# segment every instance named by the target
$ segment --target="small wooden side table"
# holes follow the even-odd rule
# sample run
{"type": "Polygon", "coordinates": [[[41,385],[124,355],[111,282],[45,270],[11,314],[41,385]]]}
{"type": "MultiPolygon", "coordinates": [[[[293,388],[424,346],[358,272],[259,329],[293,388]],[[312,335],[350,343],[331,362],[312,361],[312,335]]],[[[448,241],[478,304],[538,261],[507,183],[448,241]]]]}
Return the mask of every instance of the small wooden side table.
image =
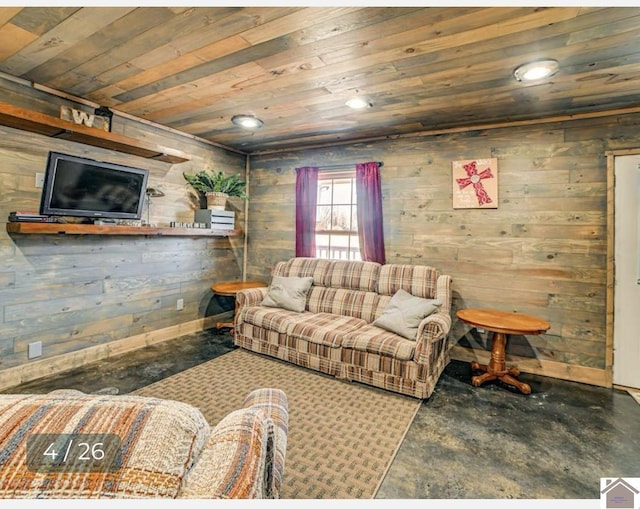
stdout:
{"type": "MultiPolygon", "coordinates": [[[[264,283],[255,281],[235,281],[231,282],[223,282],[214,284],[210,287],[214,294],[222,296],[231,296],[235,298],[237,292],[246,289],[265,287],[268,286],[264,283]]],[[[225,327],[229,327],[233,330],[233,320],[228,322],[216,322],[216,328],[219,329],[225,327]]],[[[236,303],[236,311],[237,309],[237,301],[236,303]]]]}
{"type": "Polygon", "coordinates": [[[531,394],[531,386],[516,379],[520,372],[516,367],[506,368],[505,355],[508,334],[539,334],[548,330],[551,326],[547,321],[528,315],[489,309],[461,309],[456,312],[456,316],[464,322],[475,327],[485,329],[494,333],[492,343],[491,357],[488,365],[480,364],[475,361],[470,362],[472,370],[485,371],[480,375],[472,377],[472,384],[477,387],[488,381],[497,379],[515,387],[525,394],[531,394]]]}

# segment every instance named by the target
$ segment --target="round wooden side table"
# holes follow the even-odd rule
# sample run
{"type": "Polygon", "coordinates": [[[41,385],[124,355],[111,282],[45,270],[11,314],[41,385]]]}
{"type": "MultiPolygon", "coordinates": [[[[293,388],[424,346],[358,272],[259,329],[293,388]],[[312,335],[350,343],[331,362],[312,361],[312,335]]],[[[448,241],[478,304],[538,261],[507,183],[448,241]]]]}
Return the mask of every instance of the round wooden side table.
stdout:
{"type": "Polygon", "coordinates": [[[544,320],[524,314],[488,309],[461,309],[456,312],[456,316],[464,322],[474,327],[488,330],[493,332],[491,356],[488,366],[474,361],[470,362],[472,370],[479,370],[485,372],[480,375],[472,377],[472,384],[477,387],[488,381],[497,379],[517,388],[524,394],[531,394],[531,388],[529,384],[519,381],[516,377],[521,373],[516,367],[506,368],[505,353],[507,341],[509,334],[540,334],[550,329],[550,323],[544,320]]]}
{"type": "MultiPolygon", "coordinates": [[[[212,292],[217,295],[224,296],[230,296],[235,298],[237,292],[247,289],[264,287],[268,286],[264,283],[255,281],[234,281],[232,282],[224,282],[213,284],[211,287],[212,292]]],[[[233,329],[233,320],[226,322],[216,322],[215,327],[218,329],[226,327],[233,329]]],[[[236,303],[236,311],[237,309],[237,301],[236,303]]]]}

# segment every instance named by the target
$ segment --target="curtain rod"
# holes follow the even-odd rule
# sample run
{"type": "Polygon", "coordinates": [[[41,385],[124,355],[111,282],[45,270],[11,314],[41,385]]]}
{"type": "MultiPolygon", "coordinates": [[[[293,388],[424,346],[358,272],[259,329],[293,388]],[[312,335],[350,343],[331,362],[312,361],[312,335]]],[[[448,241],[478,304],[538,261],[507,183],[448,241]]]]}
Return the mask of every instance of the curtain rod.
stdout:
{"type": "MultiPolygon", "coordinates": [[[[355,167],[355,163],[351,165],[349,164],[330,165],[328,166],[319,166],[318,169],[322,171],[340,169],[354,169],[355,167]]],[[[377,161],[376,164],[377,162],[378,167],[381,167],[385,164],[381,161],[377,161]]]]}

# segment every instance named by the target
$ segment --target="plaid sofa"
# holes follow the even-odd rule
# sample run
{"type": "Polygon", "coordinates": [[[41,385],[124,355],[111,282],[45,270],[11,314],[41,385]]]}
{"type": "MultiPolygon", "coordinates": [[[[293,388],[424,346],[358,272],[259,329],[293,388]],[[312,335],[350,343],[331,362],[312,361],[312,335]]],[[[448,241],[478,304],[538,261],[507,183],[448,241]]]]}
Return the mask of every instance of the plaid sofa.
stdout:
{"type": "Polygon", "coordinates": [[[214,427],[210,427],[201,412],[193,406],[176,401],[129,395],[114,396],[88,395],[76,390],[58,390],[42,395],[0,395],[0,498],[197,498],[278,498],[282,481],[287,441],[288,407],[286,396],[281,390],[265,388],[253,391],[246,398],[241,408],[228,414],[214,427]],[[94,434],[109,434],[119,439],[112,455],[104,454],[106,443],[94,434]],[[50,439],[62,434],[76,440],[77,450],[68,439],[62,446],[47,447],[50,439]],[[100,459],[114,459],[110,469],[103,469],[95,462],[90,470],[85,460],[92,457],[100,459]],[[41,460],[56,462],[55,468],[41,460]],[[89,444],[90,448],[82,448],[82,443],[89,444]],[[38,449],[37,443],[42,440],[42,447],[38,449]]]}
{"type": "Polygon", "coordinates": [[[424,266],[353,261],[335,261],[313,258],[294,258],[275,264],[272,276],[312,277],[313,281],[303,313],[259,305],[267,292],[267,287],[240,291],[236,297],[237,310],[234,320],[234,343],[240,347],[284,360],[343,379],[356,381],[419,398],[429,398],[440,375],[450,360],[447,339],[451,324],[451,278],[432,267],[424,266]],[[420,323],[417,340],[413,341],[372,325],[395,294],[400,288],[415,296],[429,299],[438,298],[442,303],[440,308],[420,323]]]}

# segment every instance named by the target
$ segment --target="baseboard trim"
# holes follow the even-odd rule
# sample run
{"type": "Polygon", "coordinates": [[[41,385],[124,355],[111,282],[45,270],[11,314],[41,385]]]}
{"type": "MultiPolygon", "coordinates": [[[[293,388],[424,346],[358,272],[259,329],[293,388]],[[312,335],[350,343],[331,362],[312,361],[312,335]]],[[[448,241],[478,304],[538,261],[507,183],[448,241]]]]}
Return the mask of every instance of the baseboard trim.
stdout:
{"type": "MultiPolygon", "coordinates": [[[[528,358],[506,355],[507,365],[515,365],[523,372],[555,378],[598,386],[612,388],[611,374],[608,370],[574,365],[534,358],[528,358]]],[[[477,350],[456,345],[451,348],[450,353],[451,358],[457,360],[467,362],[476,361],[483,364],[487,364],[490,359],[490,352],[482,350],[477,350]]]]}
{"type": "Polygon", "coordinates": [[[76,351],[31,361],[25,364],[0,371],[0,391],[40,378],[54,375],[72,369],[78,368],[91,363],[172,339],[182,335],[200,331],[214,327],[215,323],[232,315],[232,311],[179,324],[172,326],[128,337],[76,351]]]}
{"type": "Polygon", "coordinates": [[[616,384],[613,384],[613,388],[621,391],[634,392],[640,392],[640,387],[633,387],[616,384]]]}

